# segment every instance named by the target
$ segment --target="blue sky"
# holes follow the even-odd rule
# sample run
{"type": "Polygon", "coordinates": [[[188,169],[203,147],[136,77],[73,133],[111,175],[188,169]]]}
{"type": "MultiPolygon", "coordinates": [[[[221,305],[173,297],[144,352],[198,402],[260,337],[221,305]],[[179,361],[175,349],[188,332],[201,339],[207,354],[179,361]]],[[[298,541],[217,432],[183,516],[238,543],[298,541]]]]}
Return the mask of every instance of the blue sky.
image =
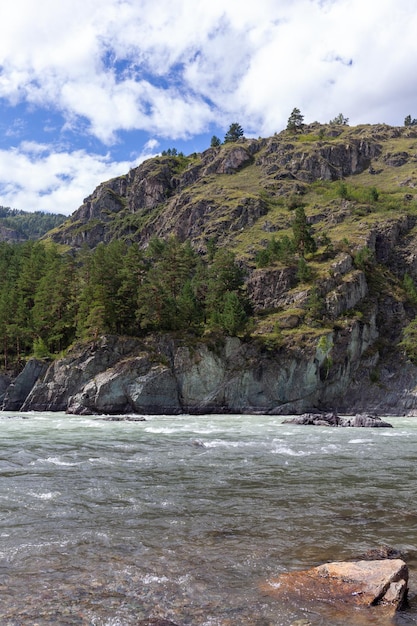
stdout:
{"type": "Polygon", "coordinates": [[[40,210],[71,214],[100,182],[124,173],[149,157],[173,146],[186,154],[207,149],[214,134],[222,139],[231,122],[240,122],[247,136],[268,136],[285,128],[291,109],[299,107],[306,121],[326,122],[343,112],[352,125],[364,123],[402,124],[406,115],[417,117],[417,75],[414,68],[417,55],[417,11],[413,0],[379,0],[378,5],[362,0],[208,0],[41,0],[15,0],[2,9],[0,28],[0,205],[31,211],[40,210]]]}

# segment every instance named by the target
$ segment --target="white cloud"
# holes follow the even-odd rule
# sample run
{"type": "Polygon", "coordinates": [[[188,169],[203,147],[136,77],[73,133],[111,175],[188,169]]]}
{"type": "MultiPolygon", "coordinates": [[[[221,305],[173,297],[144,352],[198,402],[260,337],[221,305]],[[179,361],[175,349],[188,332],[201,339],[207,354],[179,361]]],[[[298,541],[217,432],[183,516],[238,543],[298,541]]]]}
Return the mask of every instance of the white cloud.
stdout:
{"type": "Polygon", "coordinates": [[[125,173],[151,155],[149,151],[132,161],[112,162],[109,157],[89,154],[82,150],[70,152],[54,151],[48,146],[31,142],[23,142],[17,149],[6,151],[0,149],[0,205],[15,208],[23,208],[30,211],[39,210],[58,213],[70,214],[81,204],[85,196],[93,191],[96,186],[101,182],[125,173]]]}
{"type": "Polygon", "coordinates": [[[397,102],[415,80],[412,75],[416,44],[417,15],[412,0],[380,0],[377,8],[360,0],[335,0],[327,2],[310,0],[259,0],[255,3],[243,3],[239,0],[205,2],[193,0],[97,0],[17,0],[7,7],[7,18],[0,23],[0,62],[3,68],[0,80],[0,94],[12,101],[25,99],[32,103],[52,105],[65,112],[69,119],[80,115],[89,120],[89,131],[106,144],[115,142],[117,130],[141,129],[176,138],[202,132],[211,122],[241,115],[243,124],[259,125],[258,131],[270,132],[280,127],[293,106],[305,108],[306,117],[325,120],[335,111],[352,109],[355,118],[371,122],[376,110],[384,112],[389,122],[404,114],[393,110],[393,102],[384,107],[374,101],[387,98],[391,80],[399,92],[397,102]],[[119,64],[124,62],[124,73],[116,73],[119,64]],[[216,105],[212,108],[206,104],[207,97],[216,105]]]}
{"type": "MultiPolygon", "coordinates": [[[[399,125],[408,113],[417,118],[415,59],[417,55],[417,14],[414,0],[379,0],[378,5],[360,0],[259,0],[250,3],[239,0],[75,0],[15,0],[4,8],[0,25],[0,97],[13,106],[20,103],[61,114],[66,138],[73,132],[109,146],[121,144],[119,132],[144,131],[155,139],[185,139],[210,130],[211,125],[226,128],[233,121],[238,121],[248,134],[267,135],[284,128],[292,108],[298,106],[308,121],[327,121],[342,111],[352,123],[383,122],[399,125]]],[[[35,156],[23,143],[12,151],[0,153],[1,179],[9,184],[1,202],[24,208],[40,208],[39,203],[49,210],[73,210],[98,181],[97,177],[107,178],[129,167],[129,155],[120,165],[84,150],[48,151],[35,156]]],[[[14,127],[11,123],[4,136],[30,137],[21,109],[14,127]]]]}
{"type": "Polygon", "coordinates": [[[159,144],[158,140],[154,139],[149,139],[144,146],[143,152],[146,154],[147,153],[154,153],[156,152],[159,145],[159,144]]]}

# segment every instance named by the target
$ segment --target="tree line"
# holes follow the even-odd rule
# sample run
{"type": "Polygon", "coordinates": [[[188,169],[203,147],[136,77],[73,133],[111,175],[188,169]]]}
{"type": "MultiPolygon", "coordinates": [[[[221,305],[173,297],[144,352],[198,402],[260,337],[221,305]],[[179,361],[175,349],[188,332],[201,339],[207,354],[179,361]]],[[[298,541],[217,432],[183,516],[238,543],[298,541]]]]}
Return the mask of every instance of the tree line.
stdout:
{"type": "Polygon", "coordinates": [[[232,253],[209,242],[207,255],[203,258],[189,243],[182,243],[174,238],[163,240],[154,238],[144,252],[138,245],[117,241],[99,244],[94,250],[83,249],[76,253],[63,254],[56,246],[32,241],[21,244],[0,243],[0,349],[2,353],[3,368],[7,368],[28,355],[43,357],[61,353],[77,340],[93,341],[103,333],[143,336],[150,332],[167,331],[187,331],[201,335],[207,330],[218,330],[233,336],[243,331],[250,315],[250,308],[244,292],[244,274],[232,253]]]}
{"type": "Polygon", "coordinates": [[[67,219],[65,215],[48,213],[40,211],[31,212],[14,209],[8,207],[0,206],[0,225],[16,230],[27,239],[36,239],[41,237],[47,232],[63,223],[67,219]]]}

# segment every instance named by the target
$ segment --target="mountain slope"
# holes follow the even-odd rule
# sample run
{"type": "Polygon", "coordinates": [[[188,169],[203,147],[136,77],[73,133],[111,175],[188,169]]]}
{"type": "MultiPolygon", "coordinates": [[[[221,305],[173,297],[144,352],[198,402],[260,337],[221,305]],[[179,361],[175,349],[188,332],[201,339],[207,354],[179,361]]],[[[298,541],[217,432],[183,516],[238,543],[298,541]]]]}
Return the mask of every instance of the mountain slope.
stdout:
{"type": "Polygon", "coordinates": [[[0,207],[0,241],[15,243],[25,241],[29,239],[33,240],[41,237],[53,228],[63,223],[66,219],[64,215],[47,213],[39,211],[31,212],[16,210],[4,207],[0,207]]]}
{"type": "Polygon", "coordinates": [[[187,157],[158,157],[147,161],[126,175],[99,185],[67,222],[48,235],[56,242],[70,247],[91,246],[117,238],[136,241],[145,248],[152,237],[176,236],[182,241],[189,240],[203,255],[213,241],[235,252],[247,273],[246,286],[256,317],[254,334],[284,337],[285,343],[299,342],[299,328],[315,337],[317,323],[330,327],[336,322],[346,326],[347,315],[365,317],[378,306],[386,308],[384,314],[378,318],[385,335],[398,342],[404,325],[414,317],[413,305],[401,285],[405,275],[417,281],[417,196],[414,192],[417,181],[417,128],[411,127],[322,125],[314,123],[299,133],[283,132],[267,139],[243,139],[187,157]],[[270,252],[294,237],[294,223],[299,209],[304,213],[318,250],[306,254],[300,249],[287,256],[270,252]],[[390,323],[390,307],[398,308],[396,326],[390,323]]]}
{"type": "Polygon", "coordinates": [[[345,234],[339,224],[344,223],[347,230],[367,213],[389,214],[390,204],[395,203],[397,211],[403,209],[409,212],[410,206],[405,206],[404,197],[417,183],[415,168],[417,131],[412,127],[394,128],[381,125],[357,127],[311,125],[298,135],[285,131],[268,139],[250,140],[243,139],[187,157],[156,157],[145,162],[125,175],[99,185],[67,222],[50,235],[53,240],[72,247],[86,244],[91,247],[116,237],[135,240],[145,246],[151,237],[175,234],[181,240],[189,239],[199,249],[204,250],[208,240],[215,237],[220,244],[231,246],[244,255],[250,255],[251,247],[260,245],[268,232],[288,230],[292,221],[291,209],[300,197],[317,231],[325,229],[337,239],[345,234]],[[370,191],[375,186],[380,194],[380,203],[372,205],[370,191]],[[356,195],[340,188],[339,180],[356,188],[356,195]]]}
{"type": "MultiPolygon", "coordinates": [[[[80,412],[142,411],[228,411],[297,412],[312,408],[337,408],[347,411],[369,408],[384,412],[417,414],[417,369],[410,360],[417,362],[417,194],[417,128],[394,128],[383,125],[354,127],[314,124],[295,134],[287,131],[266,139],[244,139],[186,157],[159,157],[149,160],[127,174],[101,184],[65,223],[45,237],[67,248],[94,247],[116,239],[136,242],[145,249],[153,237],[172,237],[189,242],[209,263],[213,246],[234,252],[245,275],[245,290],[253,311],[249,325],[231,343],[204,333],[191,337],[185,333],[140,337],[129,352],[109,366],[108,355],[118,352],[122,339],[103,339],[101,344],[77,349],[53,365],[35,386],[24,405],[26,409],[70,410],[80,412]],[[91,377],[72,376],[72,362],[87,363],[91,377]]],[[[5,408],[22,405],[25,398],[8,402],[6,394],[5,408]]]]}

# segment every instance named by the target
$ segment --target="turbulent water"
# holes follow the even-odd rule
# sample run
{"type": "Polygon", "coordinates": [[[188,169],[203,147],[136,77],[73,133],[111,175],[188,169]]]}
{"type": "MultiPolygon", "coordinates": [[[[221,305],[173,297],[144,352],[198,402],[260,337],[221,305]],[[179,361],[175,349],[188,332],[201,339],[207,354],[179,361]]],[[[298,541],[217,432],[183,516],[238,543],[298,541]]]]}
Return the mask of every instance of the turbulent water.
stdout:
{"type": "Polygon", "coordinates": [[[167,618],[182,626],[287,626],[303,617],[315,625],[328,624],[327,618],[305,606],[285,606],[261,593],[260,584],[282,572],[312,567],[325,561],[351,558],[383,543],[404,551],[411,573],[411,607],[397,618],[396,625],[417,624],[416,576],[417,560],[417,506],[415,496],[417,457],[417,419],[392,418],[393,429],[339,429],[285,425],[282,417],[258,416],[152,416],[141,422],[107,421],[98,417],[72,417],[62,414],[0,414],[0,625],[60,625],[129,626],[151,617],[167,618]]]}

